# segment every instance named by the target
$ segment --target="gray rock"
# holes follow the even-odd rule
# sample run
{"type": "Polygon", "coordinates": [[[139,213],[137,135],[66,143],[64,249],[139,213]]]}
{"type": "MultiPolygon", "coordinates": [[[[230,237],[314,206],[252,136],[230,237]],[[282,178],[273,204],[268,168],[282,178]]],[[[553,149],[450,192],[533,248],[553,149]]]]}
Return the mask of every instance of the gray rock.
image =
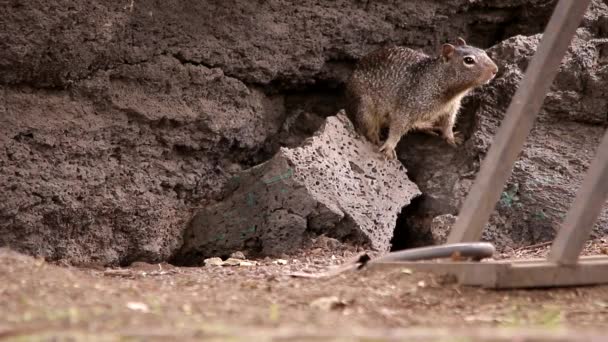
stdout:
{"type": "Polygon", "coordinates": [[[230,255],[230,258],[242,260],[245,260],[246,258],[246,257],[243,252],[240,251],[236,251],[230,255]]]}
{"type": "Polygon", "coordinates": [[[207,266],[222,266],[224,263],[221,258],[217,257],[212,257],[204,260],[204,265],[207,266]]]}
{"type": "Polygon", "coordinates": [[[440,215],[433,218],[430,229],[433,239],[434,243],[439,244],[444,244],[447,240],[447,238],[456,220],[456,216],[449,214],[443,214],[445,215],[440,215]]]}
{"type": "Polygon", "coordinates": [[[236,266],[240,265],[243,260],[230,257],[232,258],[229,258],[224,261],[223,262],[222,266],[236,266]]]}
{"type": "Polygon", "coordinates": [[[323,234],[370,246],[375,249],[385,251],[389,250],[397,215],[420,192],[415,184],[408,179],[405,168],[398,161],[385,161],[371,144],[363,140],[356,132],[342,110],[338,115],[328,118],[320,130],[301,147],[293,148],[283,148],[269,161],[240,173],[228,187],[223,201],[198,212],[184,235],[184,243],[178,259],[186,263],[195,262],[202,257],[214,255],[226,255],[237,250],[256,251],[263,255],[276,255],[293,250],[301,246],[306,233],[323,234]]]}

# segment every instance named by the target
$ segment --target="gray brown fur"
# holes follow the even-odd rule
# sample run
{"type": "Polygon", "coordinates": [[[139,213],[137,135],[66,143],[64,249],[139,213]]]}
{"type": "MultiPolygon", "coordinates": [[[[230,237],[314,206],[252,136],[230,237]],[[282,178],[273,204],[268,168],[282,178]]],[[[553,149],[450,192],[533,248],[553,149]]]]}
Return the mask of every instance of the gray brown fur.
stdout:
{"type": "Polygon", "coordinates": [[[389,160],[396,157],[395,148],[401,137],[411,130],[421,130],[432,133],[438,128],[449,144],[456,145],[461,140],[454,137],[453,127],[463,98],[474,87],[487,83],[494,77],[497,71],[497,66],[483,50],[468,45],[459,37],[456,46],[444,44],[441,52],[436,58],[405,47],[392,47],[379,49],[361,59],[346,85],[347,106],[346,111],[357,127],[360,133],[373,143],[380,146],[380,129],[387,127],[389,131],[388,138],[380,148],[389,160]]]}

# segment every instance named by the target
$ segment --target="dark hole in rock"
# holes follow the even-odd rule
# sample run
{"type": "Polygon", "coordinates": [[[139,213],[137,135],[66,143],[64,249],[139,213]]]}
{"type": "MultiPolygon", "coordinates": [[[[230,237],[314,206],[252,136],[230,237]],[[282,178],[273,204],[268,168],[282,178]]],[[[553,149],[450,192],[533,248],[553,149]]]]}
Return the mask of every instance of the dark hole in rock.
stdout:
{"type": "Polygon", "coordinates": [[[391,242],[391,251],[396,251],[405,249],[431,245],[433,244],[432,236],[430,232],[419,228],[425,226],[423,220],[417,214],[421,211],[424,200],[424,194],[413,199],[409,205],[403,208],[397,218],[395,228],[391,242]]]}
{"type": "Polygon", "coordinates": [[[13,139],[20,142],[27,138],[28,139],[33,139],[34,137],[33,133],[29,132],[22,132],[24,133],[20,133],[14,136],[13,139]]]}

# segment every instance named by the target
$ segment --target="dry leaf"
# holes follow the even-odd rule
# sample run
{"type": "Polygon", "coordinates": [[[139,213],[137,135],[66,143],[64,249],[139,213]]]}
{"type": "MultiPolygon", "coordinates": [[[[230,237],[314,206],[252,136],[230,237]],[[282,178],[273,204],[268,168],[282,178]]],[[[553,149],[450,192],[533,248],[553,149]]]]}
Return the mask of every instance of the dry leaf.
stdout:
{"type": "Polygon", "coordinates": [[[347,303],[335,296],[329,296],[327,297],[321,297],[311,302],[309,306],[316,308],[326,311],[334,310],[339,309],[346,307],[347,303]]]}

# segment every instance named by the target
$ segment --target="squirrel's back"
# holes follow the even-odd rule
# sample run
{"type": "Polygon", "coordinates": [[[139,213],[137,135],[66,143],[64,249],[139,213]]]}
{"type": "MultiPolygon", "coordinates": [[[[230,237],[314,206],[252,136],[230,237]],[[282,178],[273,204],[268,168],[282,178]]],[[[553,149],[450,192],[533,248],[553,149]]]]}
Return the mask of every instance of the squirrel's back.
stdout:
{"type": "Polygon", "coordinates": [[[419,63],[432,58],[419,51],[404,47],[393,46],[378,49],[372,52],[361,59],[357,65],[347,84],[347,91],[352,95],[359,93],[381,92],[386,95],[397,90],[399,86],[412,72],[412,68],[419,63]]]}

